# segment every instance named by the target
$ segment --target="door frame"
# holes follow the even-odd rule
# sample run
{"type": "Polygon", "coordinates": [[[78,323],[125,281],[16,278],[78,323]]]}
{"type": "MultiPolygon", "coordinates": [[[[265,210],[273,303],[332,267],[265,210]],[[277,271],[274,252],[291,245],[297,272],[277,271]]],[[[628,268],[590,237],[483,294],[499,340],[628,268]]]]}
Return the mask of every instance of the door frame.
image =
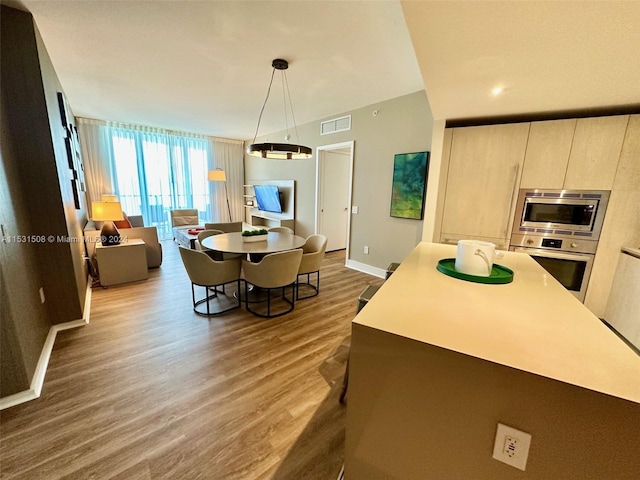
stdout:
{"type": "Polygon", "coordinates": [[[316,147],[316,176],[315,215],[315,233],[319,233],[320,207],[319,199],[321,182],[320,173],[321,162],[323,161],[323,153],[327,151],[337,150],[346,148],[350,148],[349,163],[348,198],[347,233],[346,234],[346,243],[345,266],[350,257],[351,220],[351,212],[353,185],[354,146],[355,141],[351,140],[346,142],[324,145],[316,147]]]}

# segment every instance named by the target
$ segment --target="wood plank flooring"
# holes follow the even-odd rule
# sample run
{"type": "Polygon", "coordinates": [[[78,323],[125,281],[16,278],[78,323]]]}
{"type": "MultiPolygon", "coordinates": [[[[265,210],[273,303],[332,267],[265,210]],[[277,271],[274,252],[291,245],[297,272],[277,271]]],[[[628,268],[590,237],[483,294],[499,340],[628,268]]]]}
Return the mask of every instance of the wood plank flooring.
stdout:
{"type": "Polygon", "coordinates": [[[248,479],[274,479],[335,480],[343,462],[345,408],[338,401],[358,294],[369,284],[380,285],[383,280],[344,267],[344,251],[327,253],[321,272],[321,290],[319,296],[298,302],[293,313],[274,319],[257,318],[242,309],[209,319],[195,315],[192,311],[190,285],[174,242],[163,242],[164,258],[162,267],[151,271],[147,281],[94,290],[90,325],[58,333],[40,398],[0,412],[0,479],[248,479]]]}

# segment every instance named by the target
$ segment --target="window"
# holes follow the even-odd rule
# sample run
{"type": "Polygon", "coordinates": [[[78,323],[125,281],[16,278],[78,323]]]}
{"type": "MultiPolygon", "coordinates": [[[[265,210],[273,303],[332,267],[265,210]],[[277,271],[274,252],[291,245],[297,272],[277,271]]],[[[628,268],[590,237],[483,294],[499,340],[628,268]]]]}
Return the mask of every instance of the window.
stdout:
{"type": "Polygon", "coordinates": [[[202,222],[212,218],[210,187],[207,177],[209,152],[209,143],[204,139],[120,128],[113,128],[111,132],[114,172],[116,190],[125,212],[131,215],[143,215],[145,226],[157,226],[159,238],[171,238],[171,227],[169,211],[178,208],[197,208],[202,222]]]}

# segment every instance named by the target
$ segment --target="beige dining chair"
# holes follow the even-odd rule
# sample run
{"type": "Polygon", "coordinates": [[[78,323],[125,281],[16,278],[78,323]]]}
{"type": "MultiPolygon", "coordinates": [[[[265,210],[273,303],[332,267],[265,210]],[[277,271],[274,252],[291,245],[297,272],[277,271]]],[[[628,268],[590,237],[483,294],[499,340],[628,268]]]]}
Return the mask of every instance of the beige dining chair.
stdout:
{"type": "Polygon", "coordinates": [[[222,253],[208,248],[203,246],[202,242],[204,239],[214,235],[223,234],[224,232],[220,230],[215,230],[204,230],[197,234],[197,239],[195,242],[195,249],[201,251],[205,253],[213,259],[219,261],[225,260],[222,253]]]}
{"type": "Polygon", "coordinates": [[[327,237],[320,234],[314,234],[307,237],[306,241],[302,248],[303,253],[296,283],[296,299],[299,300],[309,298],[318,295],[320,284],[320,270],[324,256],[327,244],[327,237]],[[300,297],[300,286],[306,287],[311,289],[313,293],[300,297]],[[311,275],[316,274],[316,281],[315,286],[311,281],[311,275]],[[300,281],[301,276],[303,279],[306,274],[306,281],[300,281]]]}
{"type": "Polygon", "coordinates": [[[270,232],[277,232],[294,234],[294,232],[291,228],[283,226],[278,226],[280,227],[272,227],[267,230],[270,232]]]}
{"type": "Polygon", "coordinates": [[[215,261],[204,252],[179,246],[179,250],[183,263],[191,282],[193,309],[196,314],[203,316],[209,316],[218,315],[240,307],[241,303],[241,258],[222,261],[215,261]],[[231,283],[236,283],[237,298],[225,294],[225,286],[231,283]],[[203,298],[196,300],[195,286],[205,287],[205,294],[203,298]],[[216,300],[220,308],[214,311],[211,310],[210,304],[211,300],[216,300]],[[197,307],[206,303],[206,313],[197,307]],[[218,287],[222,287],[221,291],[218,287]]]}
{"type": "Polygon", "coordinates": [[[271,318],[287,314],[293,310],[295,305],[295,295],[297,275],[303,253],[303,249],[296,249],[264,255],[260,262],[255,263],[247,260],[242,260],[242,268],[244,273],[245,287],[245,309],[258,317],[271,318]],[[248,284],[266,291],[266,312],[250,307],[248,284]],[[271,308],[272,301],[271,292],[275,290],[280,290],[281,294],[279,298],[285,304],[284,308],[279,309],[276,313],[272,313],[271,308]],[[286,293],[287,286],[291,288],[291,299],[287,298],[286,293]]]}
{"type": "Polygon", "coordinates": [[[205,230],[219,230],[225,233],[241,232],[243,228],[243,225],[241,221],[236,222],[216,223],[205,223],[205,230]]]}

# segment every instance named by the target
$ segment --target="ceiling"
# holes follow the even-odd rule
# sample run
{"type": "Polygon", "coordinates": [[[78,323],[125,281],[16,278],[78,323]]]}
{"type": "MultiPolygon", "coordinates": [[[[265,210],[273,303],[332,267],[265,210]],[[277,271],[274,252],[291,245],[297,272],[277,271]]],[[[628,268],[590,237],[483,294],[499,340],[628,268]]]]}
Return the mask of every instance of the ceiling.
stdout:
{"type": "MultiPolygon", "coordinates": [[[[32,13],[74,113],[78,116],[140,124],[228,138],[253,139],[272,71],[271,63],[276,57],[288,60],[287,78],[296,121],[298,125],[424,89],[400,4],[394,1],[201,1],[5,0],[6,5],[19,5],[32,13]]],[[[281,76],[277,75],[260,126],[260,135],[283,130],[285,125],[281,76]]]]}
{"type": "MultiPolygon", "coordinates": [[[[425,89],[435,119],[457,119],[618,106],[640,105],[640,1],[375,1],[371,0],[341,1],[302,0],[284,1],[213,1],[0,0],[32,13],[75,115],[238,139],[252,139],[270,79],[272,58],[285,58],[290,64],[287,75],[296,121],[299,125],[425,89]],[[503,93],[494,97],[490,89],[502,85],[503,93]]],[[[281,82],[277,76],[260,127],[260,135],[282,130],[285,124],[281,82]]]]}
{"type": "Polygon", "coordinates": [[[402,3],[434,118],[453,119],[578,110],[640,105],[640,1],[407,1],[402,3]],[[491,90],[499,85],[505,89],[502,94],[493,97],[491,90]]]}

